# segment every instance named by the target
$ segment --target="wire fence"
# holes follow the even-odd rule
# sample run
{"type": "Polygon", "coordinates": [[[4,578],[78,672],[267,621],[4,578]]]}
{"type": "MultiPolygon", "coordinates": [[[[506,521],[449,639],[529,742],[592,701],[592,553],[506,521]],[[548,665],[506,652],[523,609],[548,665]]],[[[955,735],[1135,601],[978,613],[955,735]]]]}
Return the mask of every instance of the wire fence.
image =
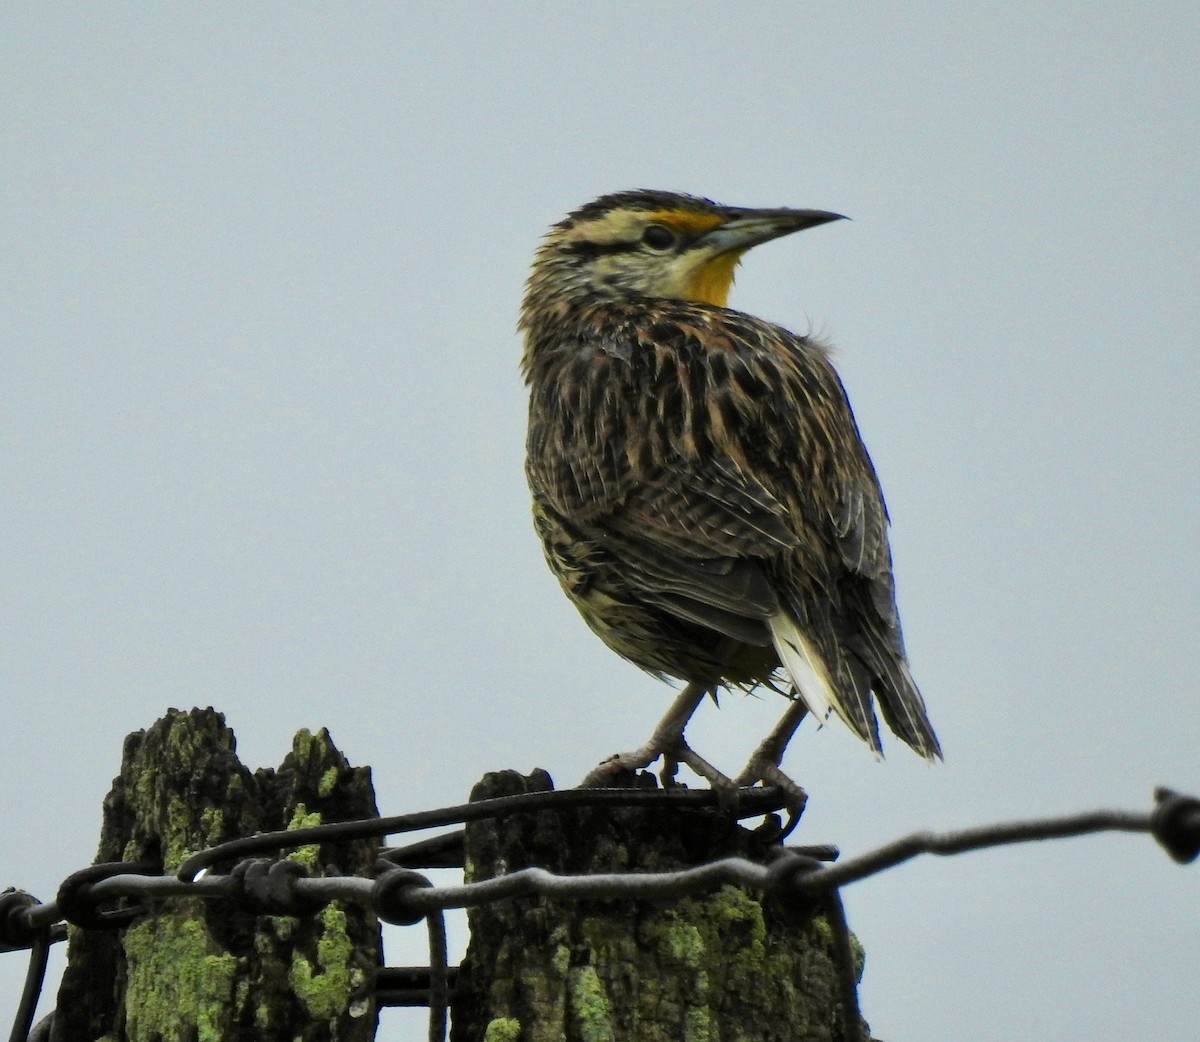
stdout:
{"type": "Polygon", "coordinates": [[[462,866],[462,830],[382,851],[373,877],[311,877],[298,861],[277,857],[283,851],[310,844],[369,839],[515,814],[575,807],[672,805],[697,808],[717,804],[741,818],[773,813],[785,804],[780,790],[759,787],[740,790],[731,809],[726,796],[695,790],[582,789],[521,794],[401,816],[366,819],[262,834],[214,846],[188,857],[170,877],[151,864],[121,863],[91,865],[67,877],[53,900],[43,903],[24,891],[9,889],[0,895],[0,951],[29,951],[29,967],[9,1042],[41,1042],[49,1037],[49,1024],[32,1025],[51,946],[66,937],[66,922],[84,929],[121,929],[147,914],[152,902],[182,897],[233,901],[251,914],[308,916],[339,899],[371,908],[381,921],[401,925],[426,924],[429,940],[429,967],[381,967],[376,982],[377,1004],[429,1006],[429,1039],[444,1040],[456,973],[447,960],[443,911],[529,896],[568,901],[615,899],[664,901],[733,884],[810,912],[824,912],[831,923],[845,1040],[862,1042],[851,939],[841,904],[839,888],[878,874],[924,853],[945,856],[996,846],[1111,831],[1149,833],[1181,865],[1200,856],[1200,800],[1163,789],[1156,790],[1154,808],[1140,812],[1103,810],[1063,817],[1007,822],[943,833],[917,832],[855,857],[840,859],[835,848],[774,845],[761,862],[734,856],[679,871],[559,875],[534,866],[491,879],[454,886],[437,886],[415,869],[462,866]],[[231,871],[214,871],[233,862],[231,871]]]}

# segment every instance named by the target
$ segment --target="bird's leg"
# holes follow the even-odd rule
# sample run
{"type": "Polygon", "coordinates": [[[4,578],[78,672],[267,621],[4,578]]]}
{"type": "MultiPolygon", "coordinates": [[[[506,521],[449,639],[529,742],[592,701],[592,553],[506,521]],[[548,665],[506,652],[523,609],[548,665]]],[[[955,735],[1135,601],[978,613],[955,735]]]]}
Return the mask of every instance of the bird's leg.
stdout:
{"type": "Polygon", "coordinates": [[[731,790],[734,783],[691,749],[684,740],[684,730],[692,715],[712,688],[711,684],[692,682],[685,685],[655,729],[649,741],[637,749],[627,753],[619,754],[601,763],[586,776],[581,784],[584,788],[605,786],[622,771],[643,769],[662,756],[665,762],[663,776],[664,783],[669,784],[679,763],[685,764],[717,789],[731,790]]]}
{"type": "Polygon", "coordinates": [[[807,795],[802,788],[785,774],[779,766],[787,746],[808,710],[803,700],[796,696],[777,724],[755,750],[743,771],[734,779],[737,786],[748,786],[760,781],[765,784],[780,786],[787,800],[786,806],[791,818],[787,832],[791,829],[802,811],[807,800],[807,795]]]}

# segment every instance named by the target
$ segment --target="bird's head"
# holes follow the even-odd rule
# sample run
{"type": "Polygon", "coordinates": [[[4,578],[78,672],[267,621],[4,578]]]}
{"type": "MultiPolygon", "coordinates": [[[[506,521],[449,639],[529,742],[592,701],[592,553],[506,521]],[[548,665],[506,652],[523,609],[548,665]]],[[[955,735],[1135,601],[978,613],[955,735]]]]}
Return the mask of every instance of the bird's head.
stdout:
{"type": "Polygon", "coordinates": [[[563,301],[639,297],[685,300],[725,306],[739,259],[751,247],[792,232],[840,219],[842,215],[823,211],[784,208],[752,209],[722,206],[702,198],[676,193],[642,190],[606,195],[576,210],[551,228],[536,256],[527,287],[524,324],[528,325],[531,314],[563,301]]]}

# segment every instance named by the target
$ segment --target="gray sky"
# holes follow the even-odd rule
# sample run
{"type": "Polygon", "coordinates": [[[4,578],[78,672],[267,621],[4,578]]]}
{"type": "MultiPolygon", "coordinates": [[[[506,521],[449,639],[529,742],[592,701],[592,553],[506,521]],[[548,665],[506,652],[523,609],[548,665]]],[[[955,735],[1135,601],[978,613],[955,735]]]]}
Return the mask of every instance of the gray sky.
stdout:
{"type": "MultiPolygon", "coordinates": [[[[562,786],[648,734],[671,692],[606,650],[577,617],[545,567],[528,519],[515,314],[531,253],[547,225],[601,192],[640,186],[694,191],[732,204],[824,207],[855,219],[773,243],[747,256],[731,304],[830,340],[891,507],[900,606],[912,662],[948,757],[931,769],[897,745],[882,765],[840,727],[803,728],[784,765],[811,793],[797,842],[833,841],[852,854],[909,831],[1108,806],[1146,807],[1156,783],[1200,793],[1197,630],[1200,625],[1199,363],[1200,8],[1166,1],[1148,6],[1113,3],[742,4],[6,5],[0,10],[0,613],[0,681],[8,740],[0,780],[6,823],[0,880],[43,896],[95,855],[101,800],[118,768],[122,738],[176,705],[222,708],[251,767],[278,764],[297,728],[327,726],[353,763],[373,765],[380,807],[391,814],[458,802],[486,769],[547,767],[562,786]]],[[[862,1003],[877,1036],[895,1041],[1192,1038],[1200,1018],[1197,868],[1179,869],[1145,837],[1112,836],[915,863],[846,891],[849,917],[868,953],[862,1003]]],[[[732,697],[702,710],[690,734],[704,755],[734,770],[783,707],[778,699],[732,697]]],[[[14,1006],[24,961],[0,954],[0,1004],[14,1006]]],[[[420,938],[389,937],[391,962],[420,959],[420,938]]],[[[412,1037],[413,1021],[389,1013],[379,1038],[412,1037]]]]}

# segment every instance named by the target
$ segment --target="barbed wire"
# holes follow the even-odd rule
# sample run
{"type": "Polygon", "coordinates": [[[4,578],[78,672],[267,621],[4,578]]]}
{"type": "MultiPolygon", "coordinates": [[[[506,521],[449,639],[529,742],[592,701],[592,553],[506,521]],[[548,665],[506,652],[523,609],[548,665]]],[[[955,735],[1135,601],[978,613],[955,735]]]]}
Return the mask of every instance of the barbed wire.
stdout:
{"type": "MultiPolygon", "coordinates": [[[[385,992],[404,1005],[427,1004],[430,1009],[429,1038],[444,1040],[454,972],[447,964],[444,911],[531,896],[562,900],[668,900],[730,884],[768,895],[804,913],[826,912],[832,926],[845,1040],[856,1042],[862,1038],[850,938],[839,890],[923,854],[946,856],[1002,845],[1116,831],[1151,834],[1179,864],[1200,856],[1200,800],[1159,788],[1150,811],[1101,810],[1070,816],[1006,822],[943,833],[917,832],[852,858],[840,859],[834,847],[768,847],[761,862],[735,856],[672,872],[560,875],[535,866],[477,882],[439,887],[413,868],[461,865],[461,831],[382,852],[372,877],[311,877],[299,861],[255,856],[310,844],[366,839],[517,813],[577,807],[649,805],[710,806],[729,799],[704,790],[569,790],[516,795],[413,814],[353,821],[262,834],[214,846],[187,858],[172,877],[147,864],[113,863],[94,865],[66,877],[54,900],[43,904],[26,892],[11,889],[0,895],[0,951],[30,950],[30,965],[10,1041],[28,1040],[50,946],[65,936],[64,922],[87,929],[120,929],[148,913],[147,903],[106,909],[102,906],[134,897],[149,901],[186,897],[232,900],[253,914],[310,916],[337,899],[370,908],[383,922],[408,926],[427,921],[431,966],[381,973],[385,992]],[[227,873],[214,867],[235,862],[227,873]]],[[[783,807],[783,793],[768,788],[739,789],[733,813],[737,818],[768,814],[783,807]]]]}

